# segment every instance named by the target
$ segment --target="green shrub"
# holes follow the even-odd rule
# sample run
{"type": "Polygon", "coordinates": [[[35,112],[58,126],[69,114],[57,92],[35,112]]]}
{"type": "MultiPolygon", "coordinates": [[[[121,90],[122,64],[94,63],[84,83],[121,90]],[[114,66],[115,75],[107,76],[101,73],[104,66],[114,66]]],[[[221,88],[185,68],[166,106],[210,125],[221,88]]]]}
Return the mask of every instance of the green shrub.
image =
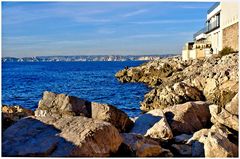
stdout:
{"type": "Polygon", "coordinates": [[[221,57],[229,54],[235,53],[235,51],[230,47],[224,47],[219,53],[220,58],[221,57]]]}

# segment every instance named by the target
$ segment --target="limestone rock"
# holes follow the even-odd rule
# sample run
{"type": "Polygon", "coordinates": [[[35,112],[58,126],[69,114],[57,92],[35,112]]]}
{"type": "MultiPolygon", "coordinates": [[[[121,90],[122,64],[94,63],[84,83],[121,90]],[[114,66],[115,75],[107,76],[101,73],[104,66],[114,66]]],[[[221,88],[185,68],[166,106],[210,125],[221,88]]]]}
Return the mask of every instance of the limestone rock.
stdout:
{"type": "Polygon", "coordinates": [[[217,133],[210,132],[207,139],[204,143],[205,157],[238,157],[238,147],[234,144],[230,142],[227,138],[217,133]]]}
{"type": "Polygon", "coordinates": [[[131,129],[133,125],[133,121],[129,118],[127,114],[122,111],[118,109],[113,106],[105,104],[101,104],[93,102],[91,104],[91,116],[92,118],[101,120],[106,121],[110,123],[116,127],[119,131],[123,132],[127,131],[131,129]]]}
{"type": "MultiPolygon", "coordinates": [[[[217,135],[222,137],[220,138],[224,138],[224,141],[228,142],[226,143],[230,143],[235,144],[230,141],[231,137],[233,135],[225,126],[221,125],[214,125],[209,129],[202,129],[194,133],[193,137],[188,140],[187,143],[188,144],[192,146],[192,156],[195,157],[203,157],[205,156],[205,152],[208,151],[206,147],[205,148],[205,143],[210,141],[211,139],[211,138],[209,134],[219,134],[217,135]]],[[[220,143],[223,144],[225,143],[220,143]]],[[[216,155],[215,157],[217,157],[216,155]]]]}
{"type": "Polygon", "coordinates": [[[78,116],[73,117],[63,117],[57,121],[53,122],[53,125],[48,125],[43,122],[32,117],[28,117],[20,120],[16,123],[8,128],[3,134],[2,148],[3,156],[55,156],[68,157],[66,156],[90,157],[91,156],[98,157],[110,156],[111,153],[115,153],[122,142],[122,138],[116,128],[109,123],[98,120],[94,120],[89,118],[78,116]]]}
{"type": "Polygon", "coordinates": [[[231,101],[231,103],[230,101],[227,105],[226,103],[225,109],[229,112],[234,115],[238,115],[238,92],[231,101]]]}
{"type": "Polygon", "coordinates": [[[94,119],[97,119],[109,122],[115,126],[119,131],[123,132],[127,131],[132,127],[133,123],[129,118],[126,113],[118,109],[113,106],[107,104],[103,104],[92,102],[86,101],[73,96],[70,96],[62,94],[56,94],[51,92],[45,91],[43,95],[43,98],[39,101],[39,105],[36,111],[35,112],[35,116],[39,118],[40,119],[44,118],[45,122],[50,123],[55,120],[59,119],[63,116],[81,116],[90,117],[94,119]]]}
{"type": "Polygon", "coordinates": [[[145,95],[145,98],[141,105],[140,109],[144,111],[148,111],[154,109],[159,109],[159,108],[163,109],[177,104],[181,104],[186,102],[191,101],[205,100],[205,98],[202,93],[202,92],[197,89],[196,87],[190,86],[183,82],[179,82],[174,84],[169,86],[170,85],[166,86],[162,85],[161,88],[153,89],[152,91],[145,95]]]}
{"type": "Polygon", "coordinates": [[[205,127],[209,124],[210,119],[210,115],[209,108],[208,109],[209,104],[206,102],[201,101],[197,101],[195,102],[189,102],[182,104],[177,105],[167,108],[163,110],[164,112],[168,122],[174,134],[191,133],[192,133],[201,129],[205,127]]]}
{"type": "Polygon", "coordinates": [[[3,105],[2,108],[2,126],[3,130],[4,130],[15,122],[24,117],[30,116],[33,115],[33,111],[22,107],[20,106],[11,106],[3,105]]]}
{"type": "Polygon", "coordinates": [[[126,153],[130,154],[133,158],[133,156],[140,157],[157,156],[159,156],[162,151],[162,149],[160,145],[155,141],[151,139],[148,139],[140,135],[139,135],[132,133],[122,133],[123,143],[123,147],[125,147],[125,151],[128,151],[124,153],[126,153]]]}
{"type": "Polygon", "coordinates": [[[209,107],[211,115],[211,122],[216,123],[214,124],[219,123],[220,123],[224,125],[237,131],[238,131],[238,117],[235,115],[230,114],[230,113],[223,108],[217,105],[210,105],[209,107]]]}
{"type": "Polygon", "coordinates": [[[163,59],[147,62],[140,66],[127,69],[125,69],[125,73],[120,77],[117,78],[121,81],[132,82],[143,82],[154,88],[150,92],[145,95],[144,100],[141,104],[141,110],[146,112],[153,109],[163,108],[175,105],[184,103],[190,101],[194,101],[199,100],[204,101],[206,100],[212,103],[223,107],[232,100],[233,97],[237,94],[238,90],[238,54],[230,54],[223,57],[214,57],[206,58],[202,60],[193,60],[183,61],[178,57],[163,58],[163,59]],[[140,72],[141,76],[137,76],[132,73],[126,73],[129,72],[134,72],[133,70],[137,70],[136,72],[140,72]],[[179,83],[185,83],[188,87],[182,88],[179,83]],[[133,78],[137,80],[133,80],[132,76],[136,76],[133,78]],[[174,89],[174,84],[177,89],[174,89]],[[188,90],[189,93],[185,92],[188,90]]]}
{"type": "Polygon", "coordinates": [[[39,102],[38,107],[35,112],[35,116],[50,116],[54,114],[54,115],[65,116],[80,116],[78,115],[89,117],[91,116],[90,111],[90,109],[91,103],[82,99],[77,98],[77,97],[65,95],[66,94],[56,94],[52,92],[45,91],[42,98],[39,102]]]}
{"type": "Polygon", "coordinates": [[[165,140],[171,139],[173,136],[171,129],[168,123],[164,114],[161,109],[156,109],[148,112],[139,116],[135,122],[134,126],[131,131],[131,133],[135,133],[139,134],[153,138],[165,140]]]}

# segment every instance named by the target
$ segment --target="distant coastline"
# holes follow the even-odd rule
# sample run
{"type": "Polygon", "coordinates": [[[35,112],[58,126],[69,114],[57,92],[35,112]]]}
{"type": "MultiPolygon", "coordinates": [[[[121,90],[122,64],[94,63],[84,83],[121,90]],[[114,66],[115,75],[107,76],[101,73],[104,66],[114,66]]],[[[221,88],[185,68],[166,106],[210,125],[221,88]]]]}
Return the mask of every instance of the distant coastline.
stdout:
{"type": "Polygon", "coordinates": [[[2,57],[2,62],[72,62],[91,61],[144,61],[157,60],[163,58],[174,56],[177,56],[177,54],[166,54],[164,55],[88,55],[70,56],[46,56],[28,57],[19,58],[15,57],[2,57]]]}

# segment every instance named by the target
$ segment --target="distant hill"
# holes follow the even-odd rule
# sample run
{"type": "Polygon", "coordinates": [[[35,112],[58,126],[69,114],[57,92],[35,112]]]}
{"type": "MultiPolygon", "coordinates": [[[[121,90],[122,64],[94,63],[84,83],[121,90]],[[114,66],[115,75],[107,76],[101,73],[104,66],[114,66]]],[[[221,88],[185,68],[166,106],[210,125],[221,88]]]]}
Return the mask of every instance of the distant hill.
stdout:
{"type": "Polygon", "coordinates": [[[4,62],[68,62],[87,61],[146,61],[155,60],[171,56],[175,56],[177,55],[169,54],[167,55],[90,55],[72,56],[46,56],[28,57],[19,58],[11,57],[3,57],[2,60],[4,62]]]}

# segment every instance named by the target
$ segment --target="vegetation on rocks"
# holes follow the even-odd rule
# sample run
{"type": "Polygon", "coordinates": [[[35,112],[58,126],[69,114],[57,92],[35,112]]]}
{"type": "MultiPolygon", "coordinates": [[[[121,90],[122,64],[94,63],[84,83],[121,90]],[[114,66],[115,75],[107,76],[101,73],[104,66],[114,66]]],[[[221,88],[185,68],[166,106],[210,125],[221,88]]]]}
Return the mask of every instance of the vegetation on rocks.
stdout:
{"type": "Polygon", "coordinates": [[[231,47],[224,47],[219,53],[220,58],[221,57],[226,55],[231,54],[235,52],[231,47]]]}

